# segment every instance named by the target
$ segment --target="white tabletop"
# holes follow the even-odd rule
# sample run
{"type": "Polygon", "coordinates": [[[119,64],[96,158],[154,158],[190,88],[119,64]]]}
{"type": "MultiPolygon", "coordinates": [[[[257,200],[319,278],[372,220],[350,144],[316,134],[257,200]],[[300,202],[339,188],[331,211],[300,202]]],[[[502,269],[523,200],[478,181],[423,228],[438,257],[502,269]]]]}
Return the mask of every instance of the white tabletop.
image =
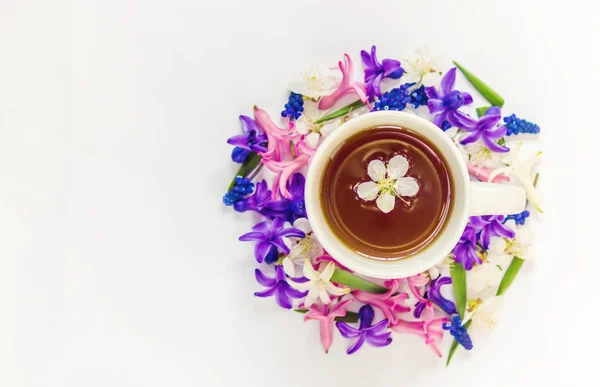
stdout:
{"type": "Polygon", "coordinates": [[[0,6],[0,368],[0,386],[147,386],[421,386],[446,384],[468,386],[542,385],[592,375],[593,343],[598,338],[597,276],[598,140],[599,63],[596,14],[584,1],[571,1],[565,5],[542,0],[470,1],[333,1],[229,0],[33,1],[3,2],[0,6]],[[458,352],[449,369],[416,337],[395,335],[393,345],[380,349],[366,347],[350,357],[344,353],[348,342],[337,335],[328,356],[319,347],[318,325],[277,307],[272,299],[257,299],[252,246],[236,241],[252,224],[251,215],[237,214],[221,205],[221,197],[235,169],[226,139],[239,131],[238,114],[250,114],[254,103],[278,116],[286,97],[285,88],[291,77],[310,64],[335,64],[346,51],[359,63],[359,52],[376,43],[381,57],[403,58],[422,44],[463,64],[499,91],[512,111],[541,125],[545,161],[540,184],[544,195],[545,223],[537,230],[536,262],[528,262],[507,295],[501,323],[490,336],[477,335],[473,352],[458,352]]]}

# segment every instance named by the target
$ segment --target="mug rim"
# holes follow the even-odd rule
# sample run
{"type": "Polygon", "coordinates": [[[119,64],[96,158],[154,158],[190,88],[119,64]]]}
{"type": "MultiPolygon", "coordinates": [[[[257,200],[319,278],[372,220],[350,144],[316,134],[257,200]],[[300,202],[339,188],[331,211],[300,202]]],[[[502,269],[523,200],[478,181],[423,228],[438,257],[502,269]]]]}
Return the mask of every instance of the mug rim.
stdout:
{"type": "Polygon", "coordinates": [[[466,166],[455,144],[441,129],[431,122],[416,115],[397,111],[380,111],[365,114],[349,120],[343,124],[324,140],[312,157],[306,177],[305,196],[306,211],[314,234],[328,254],[341,264],[360,274],[382,279],[405,278],[422,272],[440,263],[452,250],[460,238],[467,223],[471,198],[470,179],[466,166]],[[437,149],[445,162],[449,175],[452,180],[451,207],[441,230],[427,246],[410,256],[395,260],[379,260],[365,257],[345,245],[330,227],[322,207],[321,192],[322,177],[331,155],[345,140],[362,131],[382,126],[401,127],[411,130],[428,139],[437,149]]]}

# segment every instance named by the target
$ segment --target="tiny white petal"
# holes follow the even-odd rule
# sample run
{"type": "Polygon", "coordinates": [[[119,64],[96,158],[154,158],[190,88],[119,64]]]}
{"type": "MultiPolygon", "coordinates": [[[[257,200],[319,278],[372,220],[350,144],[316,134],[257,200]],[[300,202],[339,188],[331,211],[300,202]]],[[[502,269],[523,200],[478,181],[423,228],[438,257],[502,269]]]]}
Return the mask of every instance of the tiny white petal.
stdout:
{"type": "Polygon", "coordinates": [[[304,306],[306,307],[310,307],[317,299],[319,295],[319,289],[315,287],[311,288],[310,288],[309,292],[304,302],[304,306]]]}
{"type": "Polygon", "coordinates": [[[291,277],[295,277],[295,266],[292,260],[287,257],[283,259],[282,264],[284,271],[287,275],[291,277]]]}
{"type": "Polygon", "coordinates": [[[310,123],[308,118],[307,118],[304,114],[300,116],[296,122],[295,127],[296,131],[301,134],[305,135],[309,133],[310,131],[310,123]]]}
{"type": "Polygon", "coordinates": [[[425,87],[429,87],[433,86],[437,88],[440,84],[441,80],[441,76],[439,73],[435,72],[431,72],[426,74],[425,74],[422,79],[422,83],[425,87]]]}
{"type": "Polygon", "coordinates": [[[369,176],[374,182],[378,182],[381,180],[385,179],[386,173],[386,169],[385,164],[380,160],[376,159],[369,162],[367,172],[369,176]]]}
{"type": "Polygon", "coordinates": [[[389,160],[387,169],[388,173],[388,178],[394,179],[398,179],[404,176],[408,170],[409,166],[408,160],[404,156],[400,155],[396,155],[391,159],[389,160]]]}
{"type": "Polygon", "coordinates": [[[325,304],[329,304],[331,300],[331,299],[326,289],[322,287],[319,293],[319,297],[322,303],[325,304]]]}
{"type": "Polygon", "coordinates": [[[503,238],[494,236],[491,239],[488,250],[491,253],[495,254],[499,254],[503,253],[506,247],[506,242],[503,238]]]}
{"type": "Polygon", "coordinates": [[[341,120],[333,120],[331,121],[326,123],[321,127],[320,132],[323,137],[327,137],[328,136],[336,129],[341,125],[341,120]]]}
{"type": "Polygon", "coordinates": [[[394,188],[395,192],[400,196],[414,196],[418,193],[419,189],[419,185],[417,181],[412,177],[402,177],[395,182],[394,188]]]}
{"type": "Polygon", "coordinates": [[[388,213],[392,211],[395,205],[395,196],[394,196],[387,192],[383,193],[385,194],[380,195],[377,199],[376,203],[378,208],[384,213],[388,213]]]}
{"type": "Polygon", "coordinates": [[[318,98],[319,96],[317,92],[309,88],[307,83],[298,81],[297,82],[293,82],[289,84],[288,85],[288,89],[293,92],[297,94],[300,94],[306,96],[310,98],[318,98]]]}
{"type": "Polygon", "coordinates": [[[352,290],[349,288],[345,288],[337,287],[329,282],[326,286],[327,291],[331,294],[336,296],[340,296],[348,293],[352,290]]]}
{"type": "Polygon", "coordinates": [[[307,218],[299,218],[293,223],[293,227],[298,229],[302,231],[306,234],[308,234],[313,231],[312,230],[312,229],[309,222],[307,218]]]}
{"type": "Polygon", "coordinates": [[[329,262],[324,270],[320,273],[319,278],[324,281],[329,281],[331,278],[335,270],[335,265],[333,262],[329,262]]]}
{"type": "Polygon", "coordinates": [[[379,188],[375,182],[369,181],[371,182],[365,182],[358,185],[357,189],[357,193],[360,198],[364,200],[369,201],[374,200],[377,196],[379,192],[379,188]]]}
{"type": "Polygon", "coordinates": [[[306,259],[303,268],[303,273],[304,277],[305,277],[312,281],[317,280],[319,273],[315,271],[309,259],[306,259]]]}
{"type": "Polygon", "coordinates": [[[305,138],[305,142],[309,147],[314,149],[315,148],[317,147],[320,139],[320,134],[316,132],[310,132],[305,138]]]}

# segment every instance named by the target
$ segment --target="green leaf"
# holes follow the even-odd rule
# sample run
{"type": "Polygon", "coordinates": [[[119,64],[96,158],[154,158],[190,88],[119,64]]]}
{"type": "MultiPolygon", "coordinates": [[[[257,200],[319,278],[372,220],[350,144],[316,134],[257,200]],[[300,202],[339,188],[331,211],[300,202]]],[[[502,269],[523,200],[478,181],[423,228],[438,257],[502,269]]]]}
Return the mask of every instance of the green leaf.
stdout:
{"type": "Polygon", "coordinates": [[[495,106],[502,107],[504,103],[504,99],[497,93],[488,86],[477,77],[473,74],[464,68],[455,61],[453,62],[457,67],[464,75],[467,79],[473,86],[491,105],[495,106]]]}
{"type": "Polygon", "coordinates": [[[345,115],[352,111],[365,105],[365,103],[360,100],[358,100],[346,106],[341,108],[338,110],[315,121],[316,124],[320,124],[325,122],[345,115]]]}
{"type": "Polygon", "coordinates": [[[457,307],[461,321],[464,316],[465,312],[467,299],[466,284],[466,272],[464,268],[461,263],[455,263],[452,267],[451,271],[451,275],[455,298],[457,307]]]}
{"type": "Polygon", "coordinates": [[[384,287],[371,282],[365,279],[340,268],[336,267],[334,272],[330,280],[349,287],[352,289],[365,291],[367,292],[381,294],[385,293],[389,290],[384,287]]]}
{"type": "MultiPolygon", "coordinates": [[[[447,359],[446,366],[448,366],[454,354],[454,353],[460,344],[455,340],[454,340],[450,348],[447,359]]],[[[465,329],[469,330],[467,329],[470,327],[472,320],[469,320],[468,322],[464,324],[465,329]]]]}
{"type": "MultiPolygon", "coordinates": [[[[358,313],[347,311],[345,316],[336,317],[334,320],[349,323],[354,323],[358,322],[359,317],[358,313]]],[[[295,309],[294,311],[299,313],[304,314],[308,312],[308,310],[300,309],[295,309]]]]}
{"type": "Polygon", "coordinates": [[[228,188],[228,191],[232,189],[235,184],[235,178],[238,176],[246,177],[254,170],[261,161],[261,157],[255,152],[251,152],[247,157],[243,164],[240,167],[238,171],[228,188]]]}
{"type": "Polygon", "coordinates": [[[476,110],[478,117],[480,117],[484,116],[486,112],[491,106],[481,106],[483,107],[478,107],[476,110]]]}
{"type": "Polygon", "coordinates": [[[520,258],[515,256],[511,262],[502,279],[498,288],[496,295],[499,296],[505,293],[512,283],[519,272],[524,262],[524,260],[520,258]]]}

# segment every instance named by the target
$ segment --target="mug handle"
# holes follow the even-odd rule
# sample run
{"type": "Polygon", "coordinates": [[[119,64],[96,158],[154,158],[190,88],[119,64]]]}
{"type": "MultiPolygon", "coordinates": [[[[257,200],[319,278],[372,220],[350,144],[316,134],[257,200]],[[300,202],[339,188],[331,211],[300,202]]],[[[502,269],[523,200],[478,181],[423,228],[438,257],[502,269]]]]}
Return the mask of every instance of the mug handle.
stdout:
{"type": "Polygon", "coordinates": [[[471,199],[470,216],[491,215],[501,215],[516,214],[522,212],[526,206],[526,192],[522,187],[513,185],[481,182],[471,182],[471,199]]]}

